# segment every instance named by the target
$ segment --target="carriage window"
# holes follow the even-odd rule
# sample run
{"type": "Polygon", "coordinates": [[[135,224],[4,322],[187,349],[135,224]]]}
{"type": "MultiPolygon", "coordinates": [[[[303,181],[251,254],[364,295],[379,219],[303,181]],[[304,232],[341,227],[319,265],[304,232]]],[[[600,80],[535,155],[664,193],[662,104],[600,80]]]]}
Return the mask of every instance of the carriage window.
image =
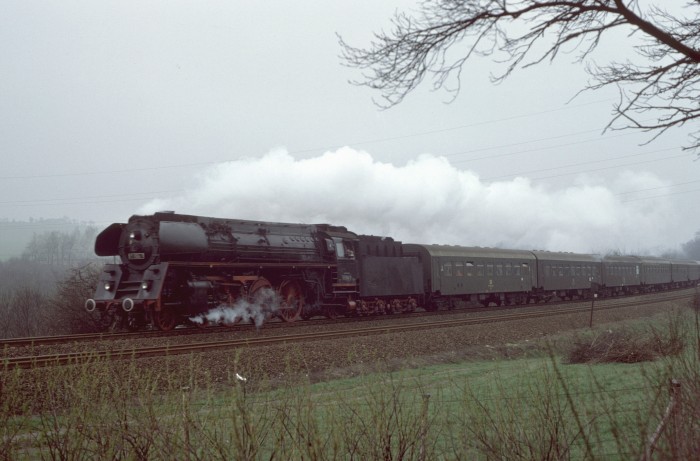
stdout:
{"type": "Polygon", "coordinates": [[[506,263],[505,266],[505,275],[508,277],[512,275],[512,268],[511,263],[506,263]]]}
{"type": "Polygon", "coordinates": [[[501,277],[499,276],[503,276],[503,265],[501,264],[497,264],[496,267],[496,271],[495,275],[501,277]]]}
{"type": "Polygon", "coordinates": [[[558,270],[559,276],[564,276],[564,266],[559,266],[558,270]]]}
{"type": "Polygon", "coordinates": [[[477,267],[477,276],[483,277],[484,275],[484,265],[482,264],[478,264],[477,267]]]}
{"type": "Polygon", "coordinates": [[[493,264],[487,264],[487,275],[488,277],[492,277],[494,273],[493,266],[493,264]]]}
{"type": "MultiPolygon", "coordinates": [[[[520,276],[521,274],[520,270],[520,266],[516,264],[516,265],[513,266],[513,275],[516,276],[520,276]]],[[[528,266],[524,265],[523,265],[524,268],[528,266]]],[[[523,269],[524,272],[527,270],[523,269]]]]}
{"type": "Polygon", "coordinates": [[[474,263],[472,262],[466,262],[465,267],[466,265],[466,274],[469,278],[470,277],[473,275],[473,271],[474,263]]]}
{"type": "Polygon", "coordinates": [[[443,264],[443,275],[446,276],[452,276],[452,264],[451,262],[447,262],[443,264]]]}
{"type": "Polygon", "coordinates": [[[455,269],[455,276],[461,277],[464,276],[463,263],[461,262],[456,262],[454,263],[455,269]]]}

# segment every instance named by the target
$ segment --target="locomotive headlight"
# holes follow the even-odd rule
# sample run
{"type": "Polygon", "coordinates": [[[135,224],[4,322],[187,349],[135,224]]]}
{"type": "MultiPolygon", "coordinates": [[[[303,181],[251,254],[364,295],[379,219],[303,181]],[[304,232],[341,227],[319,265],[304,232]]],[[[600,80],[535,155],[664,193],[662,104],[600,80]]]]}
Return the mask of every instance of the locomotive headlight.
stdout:
{"type": "Polygon", "coordinates": [[[141,240],[141,232],[139,231],[133,231],[129,234],[129,238],[132,240],[141,240]]]}
{"type": "Polygon", "coordinates": [[[149,291],[151,287],[151,281],[143,281],[141,284],[141,289],[145,291],[149,291]]]}
{"type": "Polygon", "coordinates": [[[111,282],[105,282],[104,287],[105,291],[111,291],[113,286],[111,282]]]}

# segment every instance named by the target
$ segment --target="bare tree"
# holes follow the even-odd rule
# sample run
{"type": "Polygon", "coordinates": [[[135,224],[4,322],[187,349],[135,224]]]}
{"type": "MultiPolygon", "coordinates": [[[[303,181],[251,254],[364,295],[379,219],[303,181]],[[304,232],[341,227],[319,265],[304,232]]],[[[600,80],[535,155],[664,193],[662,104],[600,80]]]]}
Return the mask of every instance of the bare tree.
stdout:
{"type": "Polygon", "coordinates": [[[46,299],[42,293],[37,289],[26,286],[21,286],[14,290],[10,304],[10,309],[8,314],[10,318],[9,336],[18,336],[29,337],[44,333],[46,306],[46,299]]]}
{"type": "Polygon", "coordinates": [[[12,303],[12,296],[10,291],[0,288],[0,338],[5,338],[10,336],[11,328],[11,320],[10,315],[12,303]]]}
{"type": "Polygon", "coordinates": [[[90,314],[84,308],[85,300],[92,297],[99,278],[100,268],[94,264],[88,264],[82,267],[72,268],[65,278],[58,282],[57,291],[50,301],[52,308],[50,322],[56,333],[78,333],[98,331],[103,330],[102,320],[97,312],[90,314]]]}
{"type": "MultiPolygon", "coordinates": [[[[461,72],[467,61],[479,56],[490,56],[505,66],[500,74],[491,77],[495,81],[503,80],[515,70],[553,60],[563,52],[578,51],[577,62],[585,62],[593,81],[585,89],[594,90],[609,86],[618,86],[620,99],[614,106],[613,118],[605,129],[637,129],[652,133],[652,140],[670,128],[697,120],[700,115],[700,0],[687,0],[685,6],[672,13],[660,6],[641,6],[639,0],[438,0],[424,3],[418,17],[397,13],[392,22],[392,31],[374,34],[375,39],[367,49],[351,47],[340,38],[345,64],[363,70],[363,80],[352,82],[382,91],[384,108],[399,103],[428,76],[434,78],[434,88],[444,88],[450,77],[455,77],[458,93],[461,72]],[[638,58],[635,62],[628,59],[602,66],[589,62],[590,55],[612,31],[620,29],[641,37],[634,47],[638,58]]],[[[700,131],[694,131],[687,149],[700,150],[700,131]]]]}

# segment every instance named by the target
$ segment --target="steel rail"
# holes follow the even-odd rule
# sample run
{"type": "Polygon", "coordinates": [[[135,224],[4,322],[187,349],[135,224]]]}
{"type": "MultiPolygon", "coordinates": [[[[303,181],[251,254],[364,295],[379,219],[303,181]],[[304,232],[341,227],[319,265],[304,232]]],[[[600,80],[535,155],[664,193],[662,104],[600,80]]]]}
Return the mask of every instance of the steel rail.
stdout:
{"type": "MultiPolygon", "coordinates": [[[[6,347],[26,347],[96,341],[168,337],[186,334],[205,334],[226,331],[247,330],[251,327],[250,323],[224,327],[212,326],[201,328],[194,327],[178,329],[171,331],[147,330],[128,332],[108,332],[30,337],[0,339],[0,351],[6,347]]],[[[534,308],[538,307],[551,311],[552,306],[558,306],[563,304],[576,305],[580,303],[590,304],[591,299],[542,304],[529,304],[475,309],[471,312],[497,312],[505,310],[534,308]]],[[[679,291],[672,291],[656,292],[622,297],[598,298],[595,302],[600,304],[607,303],[623,302],[631,298],[642,297],[650,300],[658,298],[667,299],[669,295],[675,296],[679,291]]],[[[321,323],[326,322],[335,324],[342,323],[348,323],[348,318],[352,321],[363,320],[384,320],[395,319],[397,315],[351,317],[330,321],[323,319],[315,321],[321,323]]],[[[286,322],[265,323],[265,328],[273,328],[308,325],[308,321],[290,324],[286,322]]],[[[462,312],[469,313],[470,308],[431,312],[420,312],[416,314],[429,316],[462,312]]],[[[680,292],[694,292],[695,288],[681,289],[680,292]]],[[[410,313],[406,317],[411,317],[410,313]]]]}
{"type": "MultiPolygon", "coordinates": [[[[170,356],[243,347],[255,347],[313,340],[314,341],[432,329],[475,325],[538,318],[556,315],[567,315],[591,312],[591,306],[578,306],[573,306],[551,309],[541,309],[525,312],[509,312],[459,319],[439,320],[407,324],[375,326],[363,328],[344,329],[335,331],[278,335],[258,338],[236,339],[176,345],[143,347],[113,351],[94,351],[5,358],[0,361],[0,369],[29,368],[86,363],[93,360],[137,358],[170,356]]],[[[691,292],[658,299],[651,299],[639,301],[626,301],[594,306],[594,312],[691,298],[691,292]]]]}

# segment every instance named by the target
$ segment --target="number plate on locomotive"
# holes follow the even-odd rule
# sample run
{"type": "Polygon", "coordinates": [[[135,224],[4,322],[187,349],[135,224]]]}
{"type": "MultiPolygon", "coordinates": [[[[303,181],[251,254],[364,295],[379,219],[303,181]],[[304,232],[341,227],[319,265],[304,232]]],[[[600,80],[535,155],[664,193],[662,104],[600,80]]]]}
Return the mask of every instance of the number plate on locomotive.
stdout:
{"type": "Polygon", "coordinates": [[[143,253],[128,253],[128,259],[131,260],[141,260],[145,259],[145,254],[143,253]]]}

